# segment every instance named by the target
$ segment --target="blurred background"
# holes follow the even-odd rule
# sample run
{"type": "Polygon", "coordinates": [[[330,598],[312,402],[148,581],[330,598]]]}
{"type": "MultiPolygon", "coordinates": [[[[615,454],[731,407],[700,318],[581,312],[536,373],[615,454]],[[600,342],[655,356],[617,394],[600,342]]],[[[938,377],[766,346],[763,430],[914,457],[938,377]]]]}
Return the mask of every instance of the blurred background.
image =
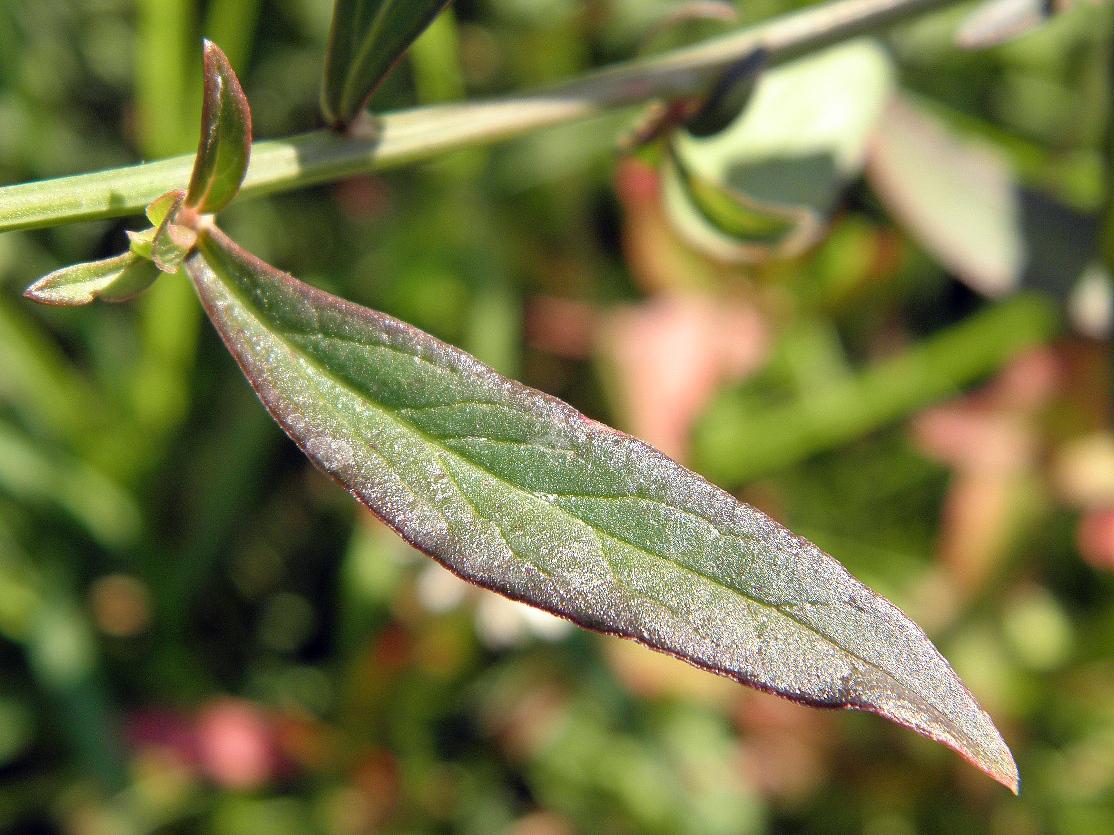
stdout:
{"type": "MultiPolygon", "coordinates": [[[[969,5],[884,33],[862,80],[841,89],[859,132],[816,141],[838,165],[803,170],[811,152],[757,178],[753,148],[701,168],[701,148],[653,146],[623,157],[616,140],[637,121],[634,110],[392,172],[234,204],[221,226],[254,254],[325,289],[400,317],[602,420],[646,439],[818,544],[923,626],[1000,727],[1021,768],[1017,799],[948,750],[871,715],[803,709],[614,638],[600,637],[463,584],[408,547],[311,466],[269,419],[203,316],[185,279],[166,276],[133,303],[52,310],[20,298],[28,283],[58,267],[123,251],[137,218],[0,234],[0,832],[88,835],[181,832],[353,835],[375,833],[756,835],[760,833],[1114,833],[1114,467],[1109,271],[1114,264],[1111,107],[1114,8],[1084,0],[1023,39],[975,53],[954,45],[969,5]],[[780,228],[729,229],[676,196],[697,195],[703,179],[780,228]],[[824,188],[780,209],[777,195],[822,175],[824,188]]],[[[332,0],[0,0],[0,185],[60,176],[194,151],[200,114],[200,37],[216,40],[242,77],[260,140],[313,129],[332,0]]],[[[667,0],[461,0],[426,33],[373,99],[377,111],[518,91],[787,12],[793,0],[738,2],[738,20],[683,21],[651,34],[680,4],[667,0]]]]}

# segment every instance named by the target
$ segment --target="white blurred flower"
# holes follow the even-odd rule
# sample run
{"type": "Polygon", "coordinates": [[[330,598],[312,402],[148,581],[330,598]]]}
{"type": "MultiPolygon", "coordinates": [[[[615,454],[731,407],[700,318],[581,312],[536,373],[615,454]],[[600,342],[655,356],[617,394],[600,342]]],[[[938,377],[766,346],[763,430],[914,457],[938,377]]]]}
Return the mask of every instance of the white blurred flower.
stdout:
{"type": "Polygon", "coordinates": [[[474,604],[476,632],[482,643],[490,649],[497,650],[520,646],[532,639],[555,641],[561,640],[573,630],[573,623],[541,610],[471,585],[436,563],[430,563],[419,575],[416,586],[417,596],[423,607],[434,613],[444,613],[456,608],[469,598],[474,604]]]}

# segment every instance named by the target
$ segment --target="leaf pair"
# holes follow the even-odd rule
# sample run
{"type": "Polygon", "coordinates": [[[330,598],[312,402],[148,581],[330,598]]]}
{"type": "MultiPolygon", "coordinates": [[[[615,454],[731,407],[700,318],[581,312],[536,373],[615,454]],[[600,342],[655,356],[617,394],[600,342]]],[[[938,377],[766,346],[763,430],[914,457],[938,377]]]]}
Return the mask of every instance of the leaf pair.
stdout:
{"type": "Polygon", "coordinates": [[[122,301],[132,298],[147,288],[163,273],[175,274],[197,239],[196,227],[202,215],[214,213],[226,207],[235,196],[246,172],[251,146],[251,120],[248,105],[238,80],[222,51],[214,43],[206,42],[204,48],[205,77],[201,140],[187,191],[170,191],[146,207],[146,216],[153,226],[141,232],[129,232],[130,249],[119,256],[60,269],[42,278],[24,292],[27,297],[52,305],[81,305],[98,298],[108,301],[122,301]]]}

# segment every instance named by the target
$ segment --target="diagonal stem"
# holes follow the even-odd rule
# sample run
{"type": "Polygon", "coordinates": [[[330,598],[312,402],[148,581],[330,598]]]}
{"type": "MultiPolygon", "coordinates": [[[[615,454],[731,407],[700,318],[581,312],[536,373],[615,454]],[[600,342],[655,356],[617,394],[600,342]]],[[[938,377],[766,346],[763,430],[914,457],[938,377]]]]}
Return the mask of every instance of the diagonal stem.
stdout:
{"type": "MultiPolygon", "coordinates": [[[[962,0],[839,0],[829,4],[812,7],[703,43],[646,59],[623,63],[538,92],[478,102],[424,107],[385,115],[346,136],[323,129],[283,139],[255,143],[241,195],[250,196],[292,189],[423,160],[454,149],[502,140],[654,99],[698,94],[732,63],[763,48],[771,64],[783,62],[845,39],[918,15],[956,4],[962,0]]],[[[133,214],[170,189],[181,187],[189,178],[194,156],[186,155],[140,165],[0,188],[0,231],[36,228],[68,222],[133,214]]]]}

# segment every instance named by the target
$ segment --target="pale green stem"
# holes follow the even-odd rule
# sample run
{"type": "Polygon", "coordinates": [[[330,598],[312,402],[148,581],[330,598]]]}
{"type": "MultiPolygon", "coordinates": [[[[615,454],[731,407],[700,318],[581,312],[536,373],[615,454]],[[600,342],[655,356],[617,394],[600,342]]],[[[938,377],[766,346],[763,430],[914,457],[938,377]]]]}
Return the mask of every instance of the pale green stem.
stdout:
{"type": "MultiPolygon", "coordinates": [[[[296,188],[427,159],[450,150],[510,138],[653,99],[701,93],[719,72],[758,49],[765,49],[771,64],[792,59],[830,44],[920,14],[956,4],[962,0],[841,0],[830,4],[805,9],[720,38],[644,60],[624,63],[536,93],[481,102],[433,106],[384,115],[371,127],[346,136],[327,131],[316,131],[288,138],[255,143],[241,195],[248,196],[296,188]]],[[[0,188],[0,231],[35,228],[66,222],[138,213],[160,195],[187,182],[193,161],[192,154],[126,168],[0,188]]]]}

